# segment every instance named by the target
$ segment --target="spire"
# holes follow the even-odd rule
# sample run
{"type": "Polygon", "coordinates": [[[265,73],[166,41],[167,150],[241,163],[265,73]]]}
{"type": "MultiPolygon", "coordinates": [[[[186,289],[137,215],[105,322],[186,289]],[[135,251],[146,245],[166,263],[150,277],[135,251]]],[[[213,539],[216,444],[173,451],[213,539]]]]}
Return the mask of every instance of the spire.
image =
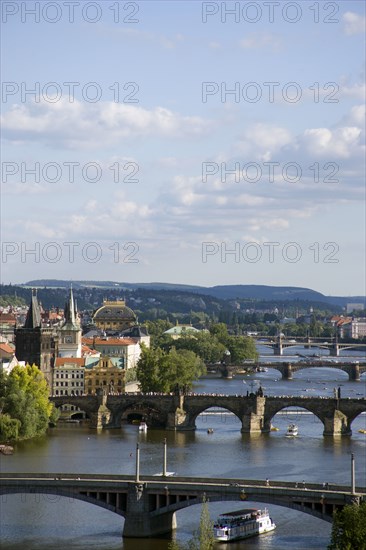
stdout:
{"type": "Polygon", "coordinates": [[[76,325],[76,310],[75,303],[73,295],[72,287],[71,285],[69,298],[68,300],[65,304],[64,313],[65,321],[65,325],[70,324],[74,326],[76,325]]]}
{"type": "Polygon", "coordinates": [[[24,326],[24,328],[32,329],[36,328],[41,327],[41,314],[36,292],[36,289],[32,288],[32,295],[30,304],[28,310],[24,326]]]}

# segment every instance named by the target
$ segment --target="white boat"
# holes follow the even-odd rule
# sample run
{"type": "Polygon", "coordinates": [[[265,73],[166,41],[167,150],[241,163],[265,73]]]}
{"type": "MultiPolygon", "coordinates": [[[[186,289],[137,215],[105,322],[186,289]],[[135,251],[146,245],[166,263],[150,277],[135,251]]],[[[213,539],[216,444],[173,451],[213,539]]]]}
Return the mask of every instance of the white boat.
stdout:
{"type": "Polygon", "coordinates": [[[144,432],[148,431],[147,430],[147,424],[144,422],[140,422],[139,427],[139,431],[144,432]]]}
{"type": "Polygon", "coordinates": [[[227,542],[247,538],[272,531],[276,528],[274,521],[269,516],[268,511],[266,508],[262,510],[256,509],[247,509],[221,514],[218,518],[214,525],[214,540],[221,542],[227,542]]]}
{"type": "Polygon", "coordinates": [[[293,437],[298,435],[298,426],[295,424],[289,424],[286,434],[287,437],[293,437]]]}

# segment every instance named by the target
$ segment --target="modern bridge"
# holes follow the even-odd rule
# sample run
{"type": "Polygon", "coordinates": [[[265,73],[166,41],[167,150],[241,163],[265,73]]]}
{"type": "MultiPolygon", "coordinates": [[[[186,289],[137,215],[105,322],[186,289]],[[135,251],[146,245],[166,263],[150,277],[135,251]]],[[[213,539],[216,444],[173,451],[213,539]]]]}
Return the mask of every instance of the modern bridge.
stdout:
{"type": "Polygon", "coordinates": [[[366,372],[366,362],[344,361],[313,359],[310,358],[293,362],[289,361],[265,361],[246,363],[239,365],[229,365],[224,363],[208,366],[208,372],[220,372],[222,377],[226,378],[230,378],[236,373],[249,368],[257,369],[262,367],[275,369],[281,373],[282,379],[292,379],[295,372],[305,369],[314,368],[329,368],[341,370],[347,373],[350,381],[360,381],[362,374],[366,372]]]}
{"type": "Polygon", "coordinates": [[[352,435],[351,425],[354,419],[362,413],[366,412],[366,398],[338,398],[283,396],[259,396],[253,393],[248,396],[212,394],[126,394],[118,395],[82,396],[54,396],[49,399],[58,407],[65,405],[73,405],[86,413],[90,419],[92,428],[119,428],[122,422],[132,418],[144,419],[149,427],[174,430],[195,430],[197,416],[212,407],[219,407],[227,410],[237,416],[241,423],[241,432],[250,434],[270,432],[273,417],[283,409],[290,407],[302,408],[314,414],[324,424],[323,436],[352,435]]]}
{"type": "Polygon", "coordinates": [[[330,485],[325,488],[322,484],[308,483],[306,485],[283,481],[270,481],[256,480],[151,476],[139,476],[138,451],[136,451],[136,476],[116,475],[82,474],[54,473],[56,474],[16,473],[0,474],[0,492],[3,504],[7,494],[35,494],[44,498],[53,503],[63,497],[84,501],[109,510],[125,518],[123,536],[128,537],[150,537],[169,532],[176,527],[176,512],[189,506],[201,503],[204,497],[210,501],[252,501],[288,507],[330,522],[334,511],[342,508],[347,504],[359,504],[366,500],[366,487],[355,487],[354,468],[350,486],[330,485]]]}
{"type": "Polygon", "coordinates": [[[274,351],[274,355],[281,356],[285,348],[300,346],[304,346],[304,348],[309,349],[313,347],[329,350],[329,355],[333,357],[338,357],[341,350],[352,349],[365,349],[366,345],[352,342],[339,342],[338,339],[332,337],[327,340],[326,338],[314,337],[277,336],[275,337],[254,337],[258,344],[272,348],[274,351]]]}

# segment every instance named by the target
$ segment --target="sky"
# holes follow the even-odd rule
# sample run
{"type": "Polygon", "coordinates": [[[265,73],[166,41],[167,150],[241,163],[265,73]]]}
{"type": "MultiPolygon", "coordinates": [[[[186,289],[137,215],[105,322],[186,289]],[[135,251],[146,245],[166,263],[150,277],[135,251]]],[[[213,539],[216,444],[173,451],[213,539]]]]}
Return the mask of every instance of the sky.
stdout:
{"type": "Polygon", "coordinates": [[[308,287],[328,295],[365,295],[365,3],[360,1],[316,2],[311,1],[205,2],[194,1],[88,2],[82,0],[45,2],[2,1],[1,196],[2,282],[16,284],[33,279],[110,280],[121,282],[167,282],[208,286],[228,284],[255,284],[308,287]]]}

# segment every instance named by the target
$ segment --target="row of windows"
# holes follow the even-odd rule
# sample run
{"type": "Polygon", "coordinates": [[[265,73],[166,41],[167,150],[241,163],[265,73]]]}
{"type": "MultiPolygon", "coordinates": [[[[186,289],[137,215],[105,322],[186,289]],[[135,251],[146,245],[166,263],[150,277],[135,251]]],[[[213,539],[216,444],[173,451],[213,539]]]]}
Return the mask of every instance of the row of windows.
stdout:
{"type": "Polygon", "coordinates": [[[85,377],[84,376],[84,373],[78,373],[76,374],[72,373],[71,372],[70,377],[68,372],[65,373],[57,371],[55,371],[55,377],[58,378],[73,378],[71,379],[78,378],[76,379],[85,377]]]}
{"type": "Polygon", "coordinates": [[[65,385],[65,388],[66,387],[71,386],[72,387],[76,386],[77,387],[80,385],[81,388],[83,385],[82,381],[79,385],[79,382],[74,383],[74,382],[69,383],[67,382],[66,381],[64,385],[64,382],[55,382],[55,385],[56,387],[61,386],[61,387],[65,385]]]}
{"type": "Polygon", "coordinates": [[[69,394],[67,388],[66,390],[55,390],[55,395],[58,396],[64,396],[62,395],[68,396],[66,395],[75,396],[79,396],[83,395],[83,394],[82,390],[71,390],[71,391],[69,394]]]}

